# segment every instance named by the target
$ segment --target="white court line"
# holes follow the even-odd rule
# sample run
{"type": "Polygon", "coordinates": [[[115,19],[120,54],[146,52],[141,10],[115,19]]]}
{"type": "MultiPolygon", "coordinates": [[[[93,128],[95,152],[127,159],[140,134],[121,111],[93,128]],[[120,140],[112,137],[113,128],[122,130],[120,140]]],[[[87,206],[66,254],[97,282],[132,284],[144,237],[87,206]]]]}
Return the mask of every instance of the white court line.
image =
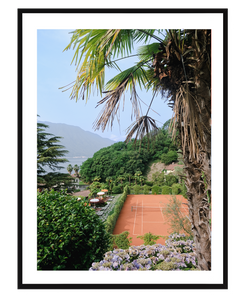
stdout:
{"type": "MultiPolygon", "coordinates": [[[[162,208],[164,207],[160,207],[160,210],[162,215],[163,221],[165,221],[165,219],[163,215],[162,208]]],[[[160,206],[160,202],[159,205],[160,206]]]]}
{"type": "Polygon", "coordinates": [[[159,224],[163,224],[163,222],[157,222],[151,221],[147,221],[144,223],[148,223],[159,224]]]}

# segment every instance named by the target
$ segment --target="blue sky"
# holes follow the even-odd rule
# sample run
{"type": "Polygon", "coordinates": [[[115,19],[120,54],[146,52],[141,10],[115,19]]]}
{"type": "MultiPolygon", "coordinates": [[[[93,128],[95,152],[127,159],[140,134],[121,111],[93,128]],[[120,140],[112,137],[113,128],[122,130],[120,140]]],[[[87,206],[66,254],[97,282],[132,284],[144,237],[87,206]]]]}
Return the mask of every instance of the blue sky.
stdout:
{"type": "MultiPolygon", "coordinates": [[[[102,106],[95,108],[96,104],[102,97],[95,92],[88,100],[80,100],[77,102],[74,100],[70,100],[70,90],[63,92],[60,88],[74,81],[76,77],[76,68],[74,64],[70,65],[73,57],[74,51],[73,49],[63,52],[64,48],[69,44],[71,36],[71,29],[68,30],[38,30],[37,35],[37,112],[40,116],[39,121],[48,121],[56,123],[63,123],[78,126],[85,130],[98,134],[103,137],[111,139],[115,141],[123,141],[125,138],[126,130],[131,123],[131,114],[132,108],[130,102],[130,93],[126,94],[124,110],[122,112],[123,104],[120,105],[120,126],[116,119],[111,129],[106,129],[103,133],[101,130],[97,131],[93,131],[93,123],[101,110],[102,106]]],[[[159,94],[155,99],[151,108],[159,114],[150,111],[148,115],[158,121],[157,125],[160,126],[166,121],[172,117],[172,111],[163,100],[159,94]]],[[[130,67],[137,61],[137,57],[121,60],[119,65],[122,70],[130,67]]],[[[140,97],[145,103],[149,104],[152,98],[152,92],[141,91],[138,87],[137,91],[140,97]]],[[[106,71],[106,82],[115,75],[117,71],[111,70],[106,71]]],[[[142,113],[146,113],[148,107],[141,102],[142,113]]]]}

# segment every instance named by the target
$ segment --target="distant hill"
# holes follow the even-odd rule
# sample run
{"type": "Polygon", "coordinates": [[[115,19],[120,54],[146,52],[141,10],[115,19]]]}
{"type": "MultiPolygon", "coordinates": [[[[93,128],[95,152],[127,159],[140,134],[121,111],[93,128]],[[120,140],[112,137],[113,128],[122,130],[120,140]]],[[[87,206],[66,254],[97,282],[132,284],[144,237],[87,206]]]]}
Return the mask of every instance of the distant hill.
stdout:
{"type": "Polygon", "coordinates": [[[66,155],[66,157],[81,157],[83,156],[88,157],[92,157],[94,153],[102,148],[107,147],[115,143],[114,141],[107,138],[103,138],[96,134],[86,131],[81,128],[77,126],[69,125],[62,123],[54,123],[46,121],[40,121],[38,122],[48,125],[49,127],[45,129],[46,132],[54,134],[56,136],[62,137],[59,144],[63,145],[69,151],[66,155]]]}

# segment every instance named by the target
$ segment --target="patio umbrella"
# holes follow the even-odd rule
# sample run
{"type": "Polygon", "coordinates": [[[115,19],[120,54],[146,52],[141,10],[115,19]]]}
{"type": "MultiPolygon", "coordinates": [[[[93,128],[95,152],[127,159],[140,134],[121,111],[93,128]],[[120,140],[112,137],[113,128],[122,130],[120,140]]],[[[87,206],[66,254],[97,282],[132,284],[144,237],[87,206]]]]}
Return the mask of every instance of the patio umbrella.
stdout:
{"type": "Polygon", "coordinates": [[[100,199],[91,199],[90,202],[93,203],[94,203],[94,209],[95,207],[95,203],[100,201],[98,200],[100,199]]]}
{"type": "Polygon", "coordinates": [[[102,192],[98,192],[97,195],[104,195],[105,193],[101,191],[102,192]]]}

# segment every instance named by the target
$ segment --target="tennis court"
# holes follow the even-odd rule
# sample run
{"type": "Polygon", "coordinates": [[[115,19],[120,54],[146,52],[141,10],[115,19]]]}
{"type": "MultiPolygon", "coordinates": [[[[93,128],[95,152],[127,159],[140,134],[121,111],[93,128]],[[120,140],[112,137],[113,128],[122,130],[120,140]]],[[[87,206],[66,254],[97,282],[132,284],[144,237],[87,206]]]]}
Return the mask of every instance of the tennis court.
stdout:
{"type": "MultiPolygon", "coordinates": [[[[137,236],[150,232],[155,235],[162,235],[166,236],[172,233],[172,229],[168,221],[165,217],[163,213],[163,209],[167,203],[168,203],[172,200],[172,196],[168,195],[128,195],[117,221],[114,229],[113,234],[118,234],[124,231],[130,232],[129,237],[132,237],[132,245],[138,246],[145,242],[141,239],[137,238],[137,236]]],[[[180,210],[183,215],[188,215],[188,211],[187,200],[181,195],[176,195],[176,199],[182,202],[182,205],[180,210]]],[[[165,239],[161,238],[156,242],[165,245],[165,239]]]]}

